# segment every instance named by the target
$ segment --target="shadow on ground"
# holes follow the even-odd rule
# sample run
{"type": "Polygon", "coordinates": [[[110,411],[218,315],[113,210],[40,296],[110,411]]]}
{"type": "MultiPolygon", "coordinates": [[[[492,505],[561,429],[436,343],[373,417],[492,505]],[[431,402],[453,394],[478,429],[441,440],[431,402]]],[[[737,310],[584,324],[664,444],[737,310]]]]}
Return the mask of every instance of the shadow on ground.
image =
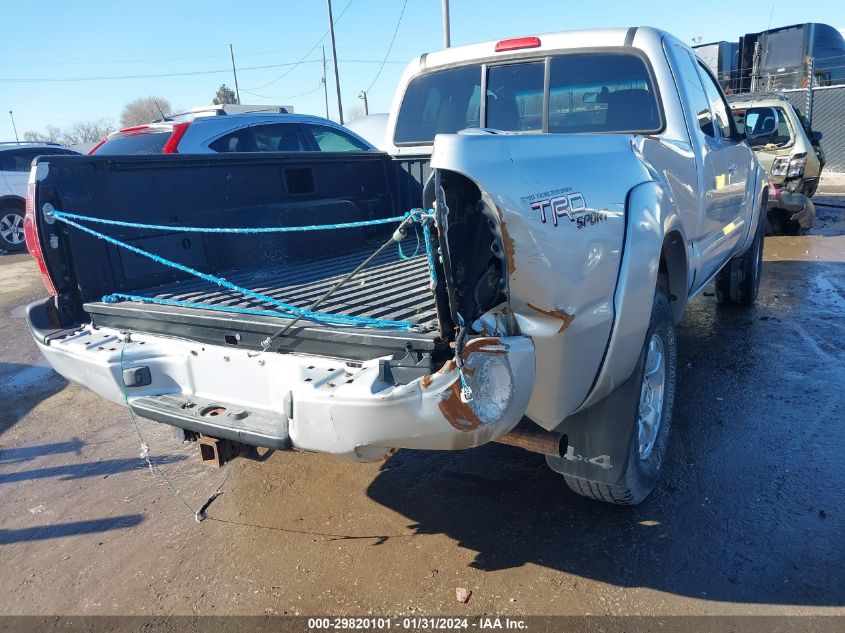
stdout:
{"type": "Polygon", "coordinates": [[[5,545],[22,542],[44,540],[48,539],[103,532],[137,526],[143,521],[143,516],[138,514],[131,514],[93,520],[71,522],[17,529],[0,529],[0,545],[5,545]]]}
{"type": "Polygon", "coordinates": [[[0,447],[0,464],[4,465],[32,459],[36,457],[66,453],[73,453],[78,456],[81,455],[81,450],[85,444],[80,438],[72,438],[71,440],[46,444],[13,448],[6,448],[0,447]]]}
{"type": "Polygon", "coordinates": [[[845,367],[845,336],[834,320],[845,292],[841,265],[780,262],[768,265],[759,306],[748,311],[719,308],[706,296],[691,303],[679,331],[679,391],[667,465],[655,494],[641,506],[626,509],[585,499],[568,491],[561,477],[547,468],[542,457],[499,444],[460,453],[402,451],[386,462],[367,492],[372,499],[406,516],[420,534],[445,534],[477,554],[472,567],[492,571],[532,564],[623,587],[642,587],[709,600],[779,604],[845,606],[844,547],[845,469],[842,462],[845,367]],[[824,285],[837,279],[834,289],[824,285]]]}
{"type": "MultiPolygon", "coordinates": [[[[131,458],[111,459],[39,468],[35,469],[4,473],[0,474],[0,485],[55,477],[62,481],[68,481],[79,479],[112,475],[133,470],[140,470],[148,468],[147,464],[136,456],[131,458]]],[[[185,460],[186,456],[178,455],[155,457],[156,465],[164,465],[185,460]]]]}

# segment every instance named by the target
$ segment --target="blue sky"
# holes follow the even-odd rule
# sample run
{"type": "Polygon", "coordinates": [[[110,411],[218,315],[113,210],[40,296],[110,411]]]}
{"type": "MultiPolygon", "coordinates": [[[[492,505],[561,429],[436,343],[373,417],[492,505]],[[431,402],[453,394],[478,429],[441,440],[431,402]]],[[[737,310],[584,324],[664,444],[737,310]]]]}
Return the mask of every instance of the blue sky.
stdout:
{"type": "MultiPolygon", "coordinates": [[[[178,110],[209,103],[221,82],[232,86],[228,45],[235,47],[242,103],[291,103],[299,113],[325,114],[321,78],[320,47],[307,54],[328,28],[325,0],[167,1],[148,0],[144,2],[43,0],[36,2],[2,0],[3,35],[0,74],[0,140],[14,140],[8,110],[14,110],[18,132],[43,129],[47,125],[65,126],[77,120],[107,118],[117,123],[123,105],[134,98],[154,94],[167,98],[178,110]],[[124,79],[85,80],[80,78],[189,73],[204,74],[124,79]],[[282,66],[306,59],[297,67],[282,66]],[[266,99],[245,93],[250,89],[266,99]]],[[[452,45],[566,29],[609,26],[650,25],[666,29],[686,41],[699,36],[706,42],[731,38],[767,28],[773,1],[726,0],[698,3],[658,0],[638,2],[612,0],[581,2],[545,0],[452,0],[452,45]]],[[[333,0],[345,112],[361,104],[357,93],[373,83],[399,18],[404,0],[333,0]]],[[[370,112],[387,111],[405,63],[415,55],[442,47],[440,0],[409,0],[389,59],[369,94],[370,112]]],[[[845,27],[845,3],[828,0],[803,0],[801,17],[773,15],[772,28],[799,21],[828,23],[838,28],[845,27]]],[[[336,118],[333,77],[329,68],[330,114],[336,118]]]]}

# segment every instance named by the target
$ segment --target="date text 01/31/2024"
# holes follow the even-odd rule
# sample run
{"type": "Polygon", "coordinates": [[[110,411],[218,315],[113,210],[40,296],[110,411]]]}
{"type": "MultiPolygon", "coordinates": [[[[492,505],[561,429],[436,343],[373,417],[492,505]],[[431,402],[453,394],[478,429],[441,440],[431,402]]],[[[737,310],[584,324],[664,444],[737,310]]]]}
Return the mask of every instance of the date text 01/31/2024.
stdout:
{"type": "Polygon", "coordinates": [[[388,630],[392,628],[403,630],[458,630],[462,629],[497,630],[523,630],[527,627],[525,621],[517,618],[486,616],[472,619],[459,617],[405,617],[401,618],[387,617],[320,617],[308,619],[308,630],[388,630]]]}

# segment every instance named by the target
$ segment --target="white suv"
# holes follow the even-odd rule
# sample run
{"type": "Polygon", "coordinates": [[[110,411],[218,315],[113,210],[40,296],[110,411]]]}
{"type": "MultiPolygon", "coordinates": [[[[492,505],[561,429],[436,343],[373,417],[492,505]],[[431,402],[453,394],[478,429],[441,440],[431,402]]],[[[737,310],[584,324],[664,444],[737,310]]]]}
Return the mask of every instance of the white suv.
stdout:
{"type": "Polygon", "coordinates": [[[36,157],[42,155],[69,154],[78,154],[74,150],[52,143],[4,142],[0,144],[0,251],[20,251],[25,249],[23,222],[27,186],[31,162],[36,157]]]}
{"type": "Polygon", "coordinates": [[[113,133],[88,153],[97,155],[156,154],[166,153],[197,154],[225,152],[330,151],[377,151],[369,142],[343,127],[327,119],[314,116],[278,113],[260,113],[226,114],[222,112],[216,116],[198,116],[187,119],[178,118],[127,128],[113,133]]]}

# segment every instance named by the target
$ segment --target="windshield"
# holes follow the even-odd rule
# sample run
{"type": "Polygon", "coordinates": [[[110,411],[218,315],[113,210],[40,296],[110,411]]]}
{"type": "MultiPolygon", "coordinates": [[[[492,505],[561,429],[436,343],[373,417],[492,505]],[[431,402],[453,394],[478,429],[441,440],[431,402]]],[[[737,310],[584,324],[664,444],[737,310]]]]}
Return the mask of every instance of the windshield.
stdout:
{"type": "Polygon", "coordinates": [[[397,144],[430,143],[438,133],[453,133],[480,126],[506,131],[563,133],[604,132],[654,133],[661,129],[660,109],[651,76],[644,60],[632,53],[572,53],[553,57],[485,66],[478,64],[434,72],[414,78],[407,88],[398,115],[394,139],[397,144]],[[484,68],[487,72],[484,106],[487,121],[481,122],[481,87],[484,68]],[[547,69],[549,77],[547,89],[544,80],[547,69]],[[548,101],[548,112],[544,113],[544,101],[548,101]]]}

